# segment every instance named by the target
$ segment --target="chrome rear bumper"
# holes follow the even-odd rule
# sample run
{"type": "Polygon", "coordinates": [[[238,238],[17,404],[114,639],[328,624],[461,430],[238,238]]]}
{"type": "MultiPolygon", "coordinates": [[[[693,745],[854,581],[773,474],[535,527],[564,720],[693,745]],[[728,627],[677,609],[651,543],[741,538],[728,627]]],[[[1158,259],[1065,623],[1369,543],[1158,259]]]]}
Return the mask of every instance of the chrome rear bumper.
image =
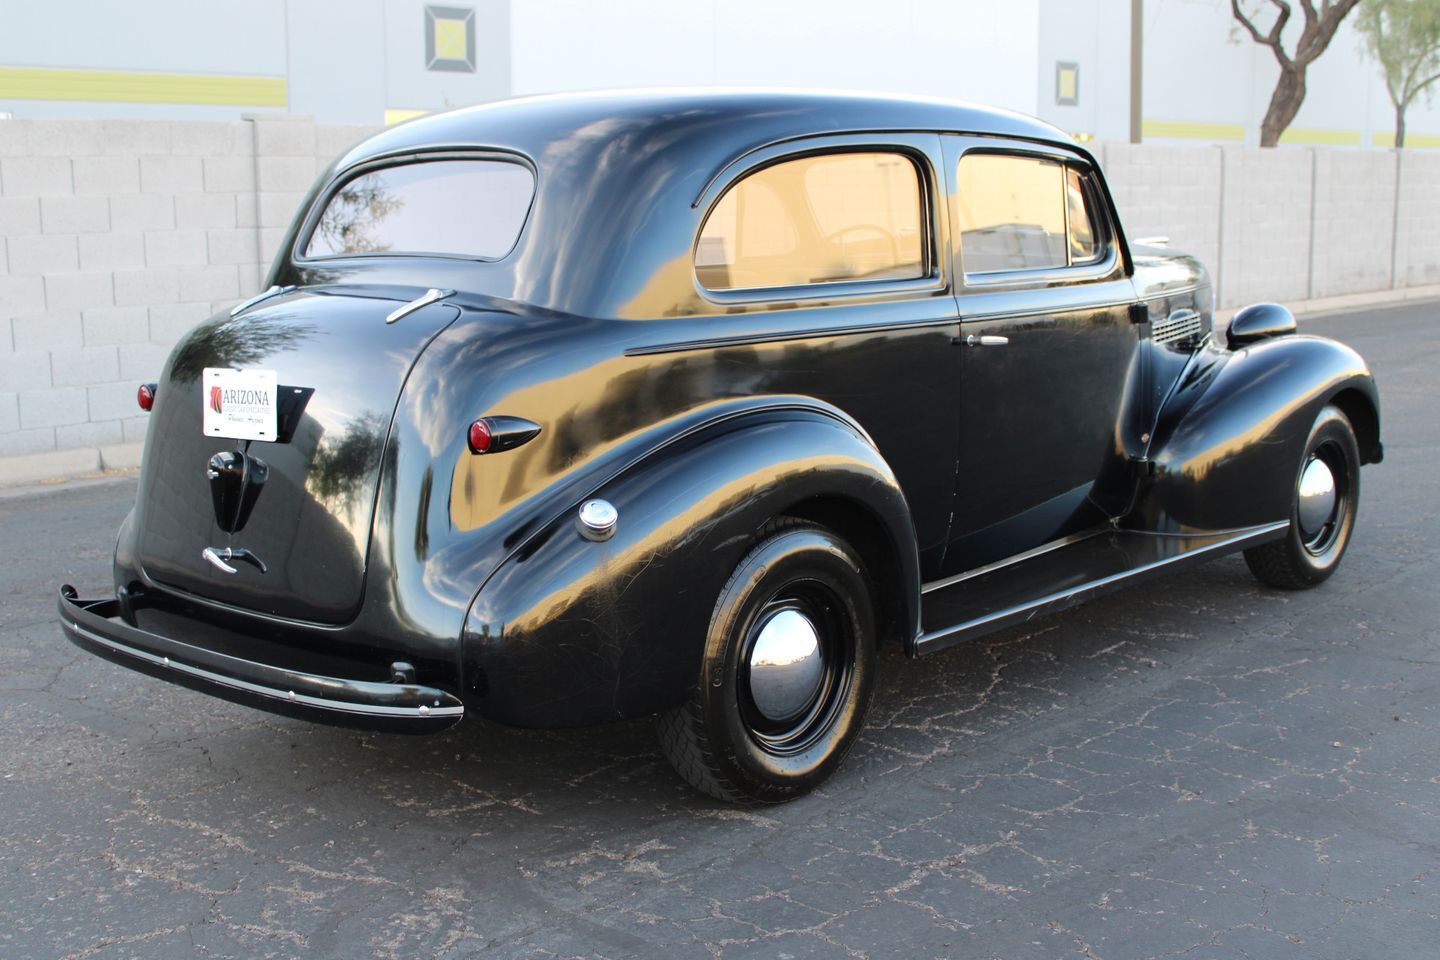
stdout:
{"type": "Polygon", "coordinates": [[[223,698],[273,712],[330,724],[405,733],[429,733],[445,729],[464,717],[464,704],[448,691],[420,685],[344,679],[301,672],[230,656],[133,627],[121,619],[118,599],[80,600],[74,588],[66,584],[60,590],[58,606],[62,627],[70,641],[92,653],[132,669],[223,698]]]}

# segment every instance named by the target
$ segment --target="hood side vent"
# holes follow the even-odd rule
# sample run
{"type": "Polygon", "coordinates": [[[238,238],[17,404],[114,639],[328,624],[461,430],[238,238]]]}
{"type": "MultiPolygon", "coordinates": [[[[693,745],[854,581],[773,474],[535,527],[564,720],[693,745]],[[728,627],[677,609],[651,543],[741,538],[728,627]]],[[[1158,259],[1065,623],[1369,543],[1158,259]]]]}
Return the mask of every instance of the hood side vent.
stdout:
{"type": "Polygon", "coordinates": [[[1199,312],[1189,307],[1173,311],[1164,319],[1152,321],[1152,339],[1155,343],[1166,344],[1188,341],[1194,342],[1199,340],[1203,333],[1203,320],[1199,312]]]}

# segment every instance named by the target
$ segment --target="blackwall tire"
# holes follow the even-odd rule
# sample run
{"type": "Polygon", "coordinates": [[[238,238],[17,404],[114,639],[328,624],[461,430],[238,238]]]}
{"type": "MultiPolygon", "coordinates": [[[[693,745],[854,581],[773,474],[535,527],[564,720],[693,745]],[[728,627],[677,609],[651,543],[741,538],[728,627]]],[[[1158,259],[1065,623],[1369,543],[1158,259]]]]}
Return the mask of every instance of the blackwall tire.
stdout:
{"type": "Polygon", "coordinates": [[[1295,590],[1313,588],[1328,579],[1337,569],[1353,534],[1360,491],[1360,456],[1353,428],[1343,412],[1329,405],[1322,410],[1312,428],[1293,483],[1290,528],[1282,538],[1245,551],[1244,556],[1251,571],[1259,580],[1278,589],[1295,590]],[[1328,507],[1324,491],[1328,481],[1331,491],[1328,507]]]}
{"type": "Polygon", "coordinates": [[[784,517],[767,525],[720,593],[711,618],[699,680],[685,702],[658,717],[657,730],[663,751],[683,780],[712,797],[736,804],[780,803],[805,794],[835,772],[860,731],[874,686],[876,625],[870,580],[852,548],[833,532],[803,521],[784,517]]]}

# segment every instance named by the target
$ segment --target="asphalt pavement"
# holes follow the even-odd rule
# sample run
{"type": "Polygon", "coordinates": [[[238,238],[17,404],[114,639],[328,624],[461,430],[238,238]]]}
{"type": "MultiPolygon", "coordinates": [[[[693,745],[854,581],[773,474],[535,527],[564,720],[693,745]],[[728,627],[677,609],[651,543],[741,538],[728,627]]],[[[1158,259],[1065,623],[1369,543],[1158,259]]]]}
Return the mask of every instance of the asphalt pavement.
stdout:
{"type": "Polygon", "coordinates": [[[918,662],[887,656],[867,730],[840,774],[814,795],[782,807],[741,810],[714,803],[683,786],[658,753],[649,721],[557,732],[510,730],[471,722],[430,739],[361,734],[267,715],[129,672],[71,647],[56,625],[55,588],[68,581],[92,596],[107,588],[113,536],[134,495],[133,478],[0,494],[0,958],[343,957],[967,958],[1432,959],[1440,947],[1440,303],[1304,319],[1301,327],[1352,343],[1371,361],[1382,389],[1386,463],[1364,469],[1358,530],[1339,574],[1320,589],[1294,595],[1261,587],[1234,556],[918,662]]]}

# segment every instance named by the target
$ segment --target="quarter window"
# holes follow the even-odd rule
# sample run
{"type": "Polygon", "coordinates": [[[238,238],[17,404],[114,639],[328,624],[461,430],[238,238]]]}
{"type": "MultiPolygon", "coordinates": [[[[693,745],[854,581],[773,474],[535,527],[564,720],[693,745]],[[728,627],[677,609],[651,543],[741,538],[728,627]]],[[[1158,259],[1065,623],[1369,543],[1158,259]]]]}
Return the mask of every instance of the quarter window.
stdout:
{"type": "Polygon", "coordinates": [[[1056,161],[1018,156],[975,154],[964,156],[958,165],[958,220],[962,257],[967,275],[1058,268],[1094,261],[1103,253],[1081,173],[1056,161]]]}
{"type": "Polygon", "coordinates": [[[748,176],[731,188],[713,209],[702,230],[695,253],[696,276],[704,287],[714,290],[777,287],[844,281],[911,279],[927,275],[921,180],[916,163],[902,154],[890,152],[859,152],[811,156],[776,164],[748,176]]]}
{"type": "Polygon", "coordinates": [[[1066,196],[1068,231],[1071,264],[1087,263],[1099,257],[1099,246],[1087,201],[1087,192],[1080,172],[1072,168],[1066,168],[1066,196]]]}
{"type": "Polygon", "coordinates": [[[435,254],[491,259],[503,258],[514,247],[527,216],[534,190],[534,176],[528,168],[517,163],[492,160],[437,160],[394,166],[368,172],[346,182],[330,198],[305,247],[305,257],[383,254],[435,254]]]}

